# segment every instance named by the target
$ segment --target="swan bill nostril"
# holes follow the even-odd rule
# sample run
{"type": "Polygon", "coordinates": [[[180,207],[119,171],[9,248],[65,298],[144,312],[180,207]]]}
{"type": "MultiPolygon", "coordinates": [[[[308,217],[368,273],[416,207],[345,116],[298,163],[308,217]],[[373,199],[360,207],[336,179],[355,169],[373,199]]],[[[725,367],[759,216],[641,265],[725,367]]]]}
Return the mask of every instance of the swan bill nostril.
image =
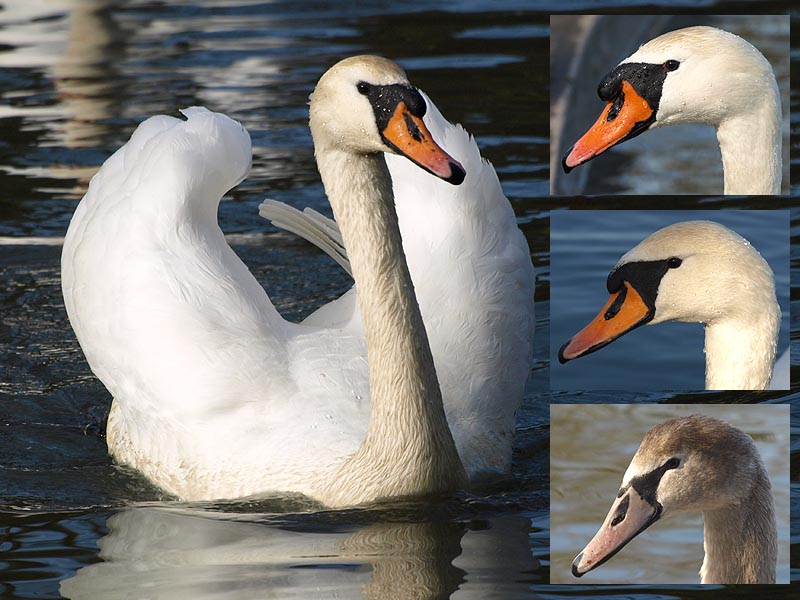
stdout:
{"type": "Polygon", "coordinates": [[[619,504],[612,520],[610,524],[611,527],[614,527],[620,523],[625,520],[630,503],[630,496],[625,496],[619,504]]]}
{"type": "Polygon", "coordinates": [[[618,290],[611,295],[606,303],[590,323],[561,347],[558,354],[559,362],[563,364],[571,360],[598,350],[626,333],[648,321],[652,313],[650,308],[642,297],[634,287],[625,281],[618,290]]]}
{"type": "Polygon", "coordinates": [[[606,321],[610,320],[616,317],[622,309],[626,300],[629,287],[626,285],[622,285],[620,289],[616,291],[616,296],[613,302],[611,302],[603,316],[606,321]]]}
{"type": "Polygon", "coordinates": [[[655,121],[655,111],[644,97],[639,94],[630,82],[622,80],[619,95],[609,101],[594,125],[567,151],[562,160],[562,167],[566,173],[574,168],[596,157],[615,145],[632,138],[646,130],[655,121]]]}
{"type": "Polygon", "coordinates": [[[616,119],[620,114],[624,106],[625,99],[623,94],[621,94],[612,101],[606,113],[606,120],[609,124],[616,119]]]}
{"type": "Polygon", "coordinates": [[[462,165],[441,148],[436,142],[421,117],[414,114],[409,110],[405,103],[401,101],[397,105],[394,112],[381,132],[381,136],[384,142],[388,147],[437,177],[454,185],[458,185],[463,182],[466,176],[466,172],[462,165]]]}

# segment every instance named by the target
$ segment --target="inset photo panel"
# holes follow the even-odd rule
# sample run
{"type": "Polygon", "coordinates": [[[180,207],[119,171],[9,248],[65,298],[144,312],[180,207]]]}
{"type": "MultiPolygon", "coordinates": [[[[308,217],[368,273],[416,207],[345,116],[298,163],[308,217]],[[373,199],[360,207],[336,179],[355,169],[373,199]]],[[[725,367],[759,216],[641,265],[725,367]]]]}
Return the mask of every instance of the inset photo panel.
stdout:
{"type": "Polygon", "coordinates": [[[555,211],[551,212],[551,262],[550,381],[552,390],[690,391],[788,389],[790,385],[789,362],[790,251],[789,210],[639,211],[555,211]]]}
{"type": "Polygon", "coordinates": [[[635,194],[784,195],[789,193],[789,166],[790,16],[786,15],[553,15],[550,19],[550,177],[551,195],[635,194]]]}
{"type": "Polygon", "coordinates": [[[551,584],[683,584],[790,583],[790,405],[565,404],[551,406],[551,584]]]}

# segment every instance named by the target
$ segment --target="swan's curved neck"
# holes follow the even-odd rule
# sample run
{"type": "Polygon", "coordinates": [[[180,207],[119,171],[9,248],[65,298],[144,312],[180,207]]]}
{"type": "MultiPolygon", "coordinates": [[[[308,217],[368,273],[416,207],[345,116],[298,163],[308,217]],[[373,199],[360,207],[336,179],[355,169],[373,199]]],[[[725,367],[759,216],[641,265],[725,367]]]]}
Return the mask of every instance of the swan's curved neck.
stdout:
{"type": "MultiPolygon", "coordinates": [[[[781,194],[782,160],[781,106],[776,85],[773,80],[770,92],[765,94],[761,103],[745,114],[724,120],[717,128],[717,136],[721,151],[724,175],[724,193],[734,195],[770,195],[781,194]]],[[[768,86],[770,82],[762,83],[768,86]]]]}
{"type": "Polygon", "coordinates": [[[426,333],[405,259],[394,205],[390,176],[382,155],[357,155],[333,149],[317,153],[318,166],[351,262],[366,338],[369,367],[371,412],[367,435],[357,452],[341,466],[324,502],[331,505],[353,504],[388,496],[434,493],[465,486],[466,476],[445,417],[440,389],[426,333]]]}
{"type": "Polygon", "coordinates": [[[776,583],[777,535],[770,482],[761,464],[753,478],[750,494],[735,505],[717,509],[704,511],[704,542],[705,556],[700,573],[702,583],[716,583],[733,584],[776,583]]]}
{"type": "Polygon", "coordinates": [[[717,321],[707,324],[705,333],[706,375],[706,390],[749,390],[768,389],[775,357],[780,316],[764,310],[756,320],[733,319],[717,321]]]}

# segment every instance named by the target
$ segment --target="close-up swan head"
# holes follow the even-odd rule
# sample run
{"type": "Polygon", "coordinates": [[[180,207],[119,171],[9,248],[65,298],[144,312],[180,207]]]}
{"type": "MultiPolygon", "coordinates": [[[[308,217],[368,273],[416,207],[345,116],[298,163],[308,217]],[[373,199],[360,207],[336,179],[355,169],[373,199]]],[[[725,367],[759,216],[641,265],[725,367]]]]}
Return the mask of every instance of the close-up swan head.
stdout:
{"type": "Polygon", "coordinates": [[[778,89],[771,65],[753,45],[737,35],[712,27],[698,26],[669,32],[648,42],[613,71],[608,80],[623,79],[626,72],[633,72],[632,87],[641,87],[643,98],[650,97],[655,107],[653,127],[690,123],[706,123],[718,126],[726,120],[758,108],[758,99],[762,96],[775,101],[776,109],[780,111],[778,89]]]}
{"type": "Polygon", "coordinates": [[[724,226],[710,221],[688,221],[673,224],[653,233],[623,256],[609,274],[606,284],[610,297],[594,319],[560,348],[558,355],[561,364],[598,350],[641,325],[673,321],[703,323],[706,328],[706,389],[763,389],[769,384],[774,360],[781,313],[776,297],[773,272],[768,263],[746,239],[724,226]]]}
{"type": "Polygon", "coordinates": [[[645,435],[624,476],[622,487],[648,491],[642,482],[649,477],[654,494],[649,498],[658,504],[661,519],[686,510],[713,510],[736,502],[742,491],[752,487],[754,473],[760,465],[760,459],[751,438],[747,434],[723,421],[699,414],[670,420],[655,426],[645,435]],[[717,455],[725,447],[729,460],[719,461],[717,455]]]}
{"type": "Polygon", "coordinates": [[[434,140],[423,121],[427,106],[422,94],[410,84],[404,71],[393,61],[378,56],[358,56],[344,59],[329,69],[320,79],[311,97],[310,112],[310,128],[318,154],[329,149],[358,154],[392,153],[404,156],[422,168],[440,178],[457,185],[463,181],[465,173],[461,164],[446,153],[434,140]]]}
{"type": "Polygon", "coordinates": [[[681,512],[693,510],[704,512],[707,556],[700,573],[704,583],[766,583],[775,581],[776,547],[776,531],[771,485],[762,460],[751,437],[728,423],[705,415],[696,414],[672,419],[655,426],[647,432],[623,477],[621,486],[606,518],[597,533],[572,563],[572,575],[581,577],[608,561],[633,539],[656,522],[681,512]],[[722,539],[729,543],[723,549],[722,539]]]}
{"type": "Polygon", "coordinates": [[[640,293],[649,300],[649,323],[654,324],[669,321],[691,322],[711,324],[723,319],[749,319],[752,311],[770,310],[776,301],[772,269],[747,240],[727,227],[713,221],[686,221],[669,226],[654,232],[620,259],[609,276],[609,286],[625,286],[626,276],[635,281],[639,270],[643,271],[640,293]]]}
{"type": "Polygon", "coordinates": [[[668,32],[647,42],[602,78],[596,91],[606,105],[597,121],[563,156],[562,167],[566,173],[613,147],[657,127],[682,124],[708,124],[714,126],[720,146],[725,178],[725,194],[779,194],[782,173],[781,108],[779,90],[771,64],[753,45],[736,35],[713,27],[695,26],[668,32]]]}

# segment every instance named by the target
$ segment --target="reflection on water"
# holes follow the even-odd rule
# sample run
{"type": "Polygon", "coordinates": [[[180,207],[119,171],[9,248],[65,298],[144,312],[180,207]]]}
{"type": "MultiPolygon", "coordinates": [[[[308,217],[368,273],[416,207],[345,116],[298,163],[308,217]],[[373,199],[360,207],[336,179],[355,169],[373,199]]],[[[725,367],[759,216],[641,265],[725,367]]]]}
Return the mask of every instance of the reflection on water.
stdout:
{"type": "MultiPolygon", "coordinates": [[[[672,417],[700,413],[723,419],[742,429],[753,437],[770,476],[775,500],[779,550],[777,581],[789,582],[790,499],[789,478],[789,406],[776,405],[617,405],[558,405],[551,408],[551,583],[578,583],[570,572],[570,563],[597,531],[614,499],[623,475],[646,431],[656,424],[672,417]]],[[[609,562],[582,577],[579,583],[699,583],[698,572],[703,559],[702,516],[697,513],[686,513],[673,516],[655,525],[636,538],[609,562]]]]}
{"type": "Polygon", "coordinates": [[[61,594],[74,600],[85,598],[251,598],[255,597],[408,599],[448,597],[458,590],[458,598],[487,598],[497,586],[508,592],[524,592],[525,573],[533,570],[535,562],[527,551],[530,520],[519,517],[497,518],[490,528],[482,529],[455,522],[376,523],[360,527],[340,523],[326,531],[278,521],[274,515],[235,515],[192,509],[141,506],[123,510],[107,519],[108,532],[98,543],[102,562],[84,567],[61,584],[61,594]],[[488,572],[492,574],[489,586],[480,575],[488,572]]]}
{"type": "MultiPolygon", "coordinates": [[[[10,173],[27,178],[46,178],[63,181],[63,192],[75,198],[82,195],[90,177],[96,170],[93,165],[75,164],[61,150],[91,149],[110,130],[106,122],[112,115],[113,97],[125,92],[120,86],[116,66],[119,62],[124,34],[111,17],[110,9],[120,2],[41,2],[10,2],[5,13],[0,13],[2,30],[17,47],[13,51],[0,54],[0,65],[6,68],[45,71],[52,87],[46,91],[29,89],[30,96],[12,95],[9,102],[0,106],[0,117],[30,121],[29,131],[36,133],[39,149],[59,149],[50,161],[39,161],[21,156],[13,167],[5,170],[10,173]],[[71,188],[65,186],[74,181],[71,188]]],[[[41,85],[36,79],[31,85],[41,85]]]]}
{"type": "MultiPolygon", "coordinates": [[[[307,100],[315,81],[326,68],[346,55],[374,52],[398,60],[451,120],[462,122],[479,139],[487,137],[486,153],[518,198],[546,194],[547,123],[536,111],[518,110],[521,105],[547,108],[539,99],[546,88],[540,65],[546,64],[546,15],[493,12],[480,3],[450,6],[455,12],[427,12],[427,4],[406,3],[402,10],[392,3],[345,7],[339,2],[316,2],[312,12],[290,2],[260,3],[247,0],[222,5],[208,0],[142,4],[112,0],[37,2],[14,0],[0,9],[0,31],[5,45],[0,53],[0,89],[4,90],[0,111],[7,145],[0,145],[0,234],[31,234],[30,208],[41,212],[35,224],[39,234],[61,235],[74,205],[97,166],[127,139],[137,124],[151,114],[177,114],[177,109],[199,103],[243,121],[253,136],[254,160],[250,179],[232,195],[252,202],[268,193],[284,192],[280,199],[327,210],[318,179],[307,126],[307,100]]],[[[259,220],[254,211],[242,216],[239,207],[222,205],[222,222],[228,232],[252,229],[259,220]]]]}

